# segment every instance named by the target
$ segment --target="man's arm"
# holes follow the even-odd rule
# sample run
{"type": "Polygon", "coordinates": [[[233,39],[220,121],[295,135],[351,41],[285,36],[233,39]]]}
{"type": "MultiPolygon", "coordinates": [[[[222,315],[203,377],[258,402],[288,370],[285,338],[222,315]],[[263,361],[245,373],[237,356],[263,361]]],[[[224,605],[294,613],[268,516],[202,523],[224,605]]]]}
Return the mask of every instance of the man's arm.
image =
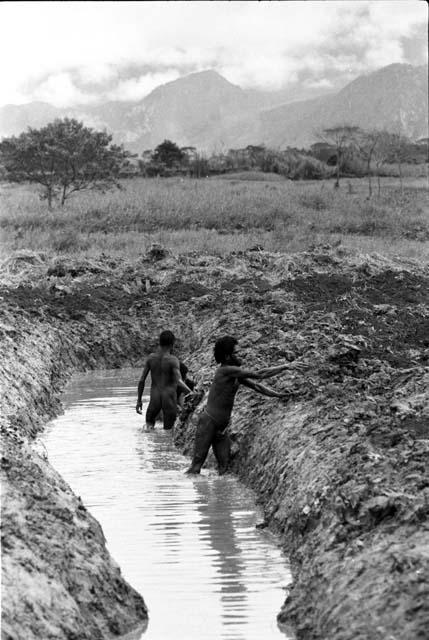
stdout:
{"type": "Polygon", "coordinates": [[[282,398],[286,397],[291,394],[287,392],[278,392],[273,389],[262,384],[261,383],[252,381],[245,378],[240,380],[240,384],[241,384],[265,396],[271,397],[282,398]]]}
{"type": "Polygon", "coordinates": [[[182,379],[179,379],[177,385],[181,390],[185,392],[186,395],[188,395],[192,393],[192,391],[186,384],[182,379]]]}
{"type": "Polygon", "coordinates": [[[230,365],[219,367],[218,371],[224,375],[228,377],[236,378],[240,380],[246,378],[261,379],[262,377],[259,371],[253,371],[240,368],[242,367],[230,365]]]}
{"type": "Polygon", "coordinates": [[[259,374],[260,379],[263,379],[271,377],[276,375],[284,371],[289,368],[290,368],[290,363],[285,363],[287,364],[280,365],[276,367],[266,368],[260,369],[256,372],[259,374]]]}
{"type": "Polygon", "coordinates": [[[178,361],[173,363],[173,374],[175,379],[175,383],[176,387],[180,389],[187,395],[193,392],[190,389],[183,380],[181,374],[180,370],[179,361],[177,360],[178,361]]]}
{"type": "Polygon", "coordinates": [[[222,372],[227,376],[236,378],[240,380],[244,378],[249,379],[265,379],[271,377],[280,373],[288,369],[293,367],[290,362],[276,367],[267,368],[263,368],[256,371],[246,370],[240,367],[236,366],[225,366],[221,367],[222,372]]]}
{"type": "Polygon", "coordinates": [[[141,377],[138,384],[138,396],[136,406],[136,412],[140,414],[142,413],[142,397],[145,385],[146,379],[150,371],[149,361],[147,360],[145,363],[141,377]]]}

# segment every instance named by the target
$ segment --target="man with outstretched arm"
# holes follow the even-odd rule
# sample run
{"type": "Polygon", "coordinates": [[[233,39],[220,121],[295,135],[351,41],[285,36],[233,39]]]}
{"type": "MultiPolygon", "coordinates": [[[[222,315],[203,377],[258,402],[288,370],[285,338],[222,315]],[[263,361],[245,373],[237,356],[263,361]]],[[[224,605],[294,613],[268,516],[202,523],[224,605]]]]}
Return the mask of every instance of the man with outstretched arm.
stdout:
{"type": "Polygon", "coordinates": [[[166,330],[161,333],[159,339],[159,347],[157,351],[149,355],[145,363],[141,378],[138,384],[138,395],[136,407],[137,413],[142,414],[142,397],[147,376],[151,373],[151,382],[150,399],[146,414],[146,426],[149,430],[154,428],[157,415],[162,409],[163,415],[163,423],[164,429],[171,429],[176,419],[178,410],[177,399],[177,392],[179,388],[187,394],[191,393],[191,389],[183,382],[180,372],[179,360],[172,353],[175,337],[171,331],[166,330]]]}
{"type": "Polygon", "coordinates": [[[253,380],[267,378],[282,372],[290,367],[290,363],[279,366],[252,371],[241,368],[241,363],[237,350],[238,341],[233,336],[225,336],[216,341],[214,349],[214,355],[216,362],[220,364],[216,371],[214,379],[209,391],[207,405],[200,416],[195,437],[193,460],[191,466],[186,472],[190,474],[198,474],[203,466],[211,445],[216,458],[220,475],[227,470],[230,454],[230,439],[225,431],[231,416],[236,393],[241,384],[265,396],[283,398],[290,394],[280,393],[253,380]]]}

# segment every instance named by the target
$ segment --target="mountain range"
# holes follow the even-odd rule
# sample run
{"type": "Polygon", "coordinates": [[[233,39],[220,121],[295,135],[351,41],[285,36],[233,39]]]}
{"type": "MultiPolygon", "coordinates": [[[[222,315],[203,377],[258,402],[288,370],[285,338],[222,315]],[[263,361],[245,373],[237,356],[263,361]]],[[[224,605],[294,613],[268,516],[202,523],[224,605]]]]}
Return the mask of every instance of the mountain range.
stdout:
{"type": "Polygon", "coordinates": [[[307,147],[317,140],[317,132],[327,127],[345,124],[357,125],[367,129],[382,128],[403,133],[413,139],[428,137],[428,67],[403,64],[393,64],[357,78],[338,91],[317,95],[317,89],[309,90],[296,85],[288,90],[269,92],[243,89],[231,83],[213,70],[194,73],[157,87],[140,102],[119,101],[65,108],[58,108],[45,102],[34,102],[22,105],[6,105],[0,109],[0,137],[19,134],[29,126],[40,127],[58,117],[74,117],[97,129],[105,128],[113,134],[114,140],[134,152],[141,153],[146,149],[152,149],[165,139],[170,139],[182,146],[191,146],[210,152],[242,147],[251,144],[263,144],[277,148],[284,148],[288,146],[307,147]]]}

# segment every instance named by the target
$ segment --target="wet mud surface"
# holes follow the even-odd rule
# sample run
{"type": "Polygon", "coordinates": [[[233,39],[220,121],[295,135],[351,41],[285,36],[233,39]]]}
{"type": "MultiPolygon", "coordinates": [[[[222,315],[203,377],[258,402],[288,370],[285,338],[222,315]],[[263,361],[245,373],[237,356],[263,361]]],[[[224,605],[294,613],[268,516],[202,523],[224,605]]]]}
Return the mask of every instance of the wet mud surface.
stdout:
{"type": "MultiPolygon", "coordinates": [[[[272,385],[290,392],[288,401],[264,399],[240,390],[231,427],[234,471],[259,494],[267,525],[280,533],[293,564],[294,584],[278,617],[295,623],[298,639],[372,640],[425,638],[429,624],[429,561],[427,552],[429,500],[428,294],[429,272],[408,261],[394,261],[326,248],[289,256],[256,251],[227,257],[148,255],[133,264],[104,257],[97,261],[55,261],[45,256],[25,257],[3,264],[3,315],[0,331],[6,389],[2,405],[4,440],[10,449],[5,462],[8,489],[20,496],[19,518],[33,518],[35,506],[26,502],[33,486],[21,462],[26,455],[35,456],[27,444],[49,415],[58,410],[58,393],[71,370],[141,364],[161,328],[170,327],[181,339],[179,348],[198,384],[200,402],[186,408],[176,435],[177,446],[189,454],[196,421],[213,374],[212,345],[215,338],[226,333],[235,334],[247,351],[246,364],[253,368],[287,360],[301,364],[272,385]]],[[[25,552],[17,546],[21,527],[12,523],[5,535],[4,558],[10,557],[10,577],[26,576],[32,525],[24,537],[25,552]]],[[[35,629],[40,617],[28,611],[12,588],[4,600],[5,620],[29,619],[35,629]]],[[[61,568],[64,555],[52,545],[37,544],[31,553],[61,568]]],[[[107,596],[128,608],[128,624],[141,618],[135,594],[124,597],[114,593],[107,596]]],[[[59,491],[46,468],[43,483],[58,499],[59,491]]],[[[45,536],[52,536],[52,524],[39,516],[38,524],[45,536]]],[[[12,521],[16,503],[5,501],[4,506],[12,521]]],[[[75,521],[63,525],[70,535],[76,535],[75,521]]]]}

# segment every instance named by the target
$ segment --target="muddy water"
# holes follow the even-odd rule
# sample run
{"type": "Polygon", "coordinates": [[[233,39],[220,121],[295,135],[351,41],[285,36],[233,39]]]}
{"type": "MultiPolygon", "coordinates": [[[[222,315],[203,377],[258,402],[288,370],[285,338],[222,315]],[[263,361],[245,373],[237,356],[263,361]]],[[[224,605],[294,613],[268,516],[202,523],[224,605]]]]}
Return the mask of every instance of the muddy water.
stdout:
{"type": "Polygon", "coordinates": [[[109,550],[121,567],[123,575],[144,597],[149,609],[149,624],[141,640],[190,640],[197,639],[248,640],[292,637],[277,627],[276,615],[284,599],[284,587],[291,581],[287,563],[271,534],[254,526],[263,519],[255,504],[253,494],[231,476],[218,477],[214,472],[204,471],[201,477],[191,478],[183,474],[189,463],[173,446],[170,432],[164,432],[159,424],[155,431],[144,432],[142,417],[135,414],[136,386],[140,371],[127,369],[81,375],[70,383],[64,396],[65,413],[49,424],[41,439],[51,462],[102,525],[109,550]]]}

